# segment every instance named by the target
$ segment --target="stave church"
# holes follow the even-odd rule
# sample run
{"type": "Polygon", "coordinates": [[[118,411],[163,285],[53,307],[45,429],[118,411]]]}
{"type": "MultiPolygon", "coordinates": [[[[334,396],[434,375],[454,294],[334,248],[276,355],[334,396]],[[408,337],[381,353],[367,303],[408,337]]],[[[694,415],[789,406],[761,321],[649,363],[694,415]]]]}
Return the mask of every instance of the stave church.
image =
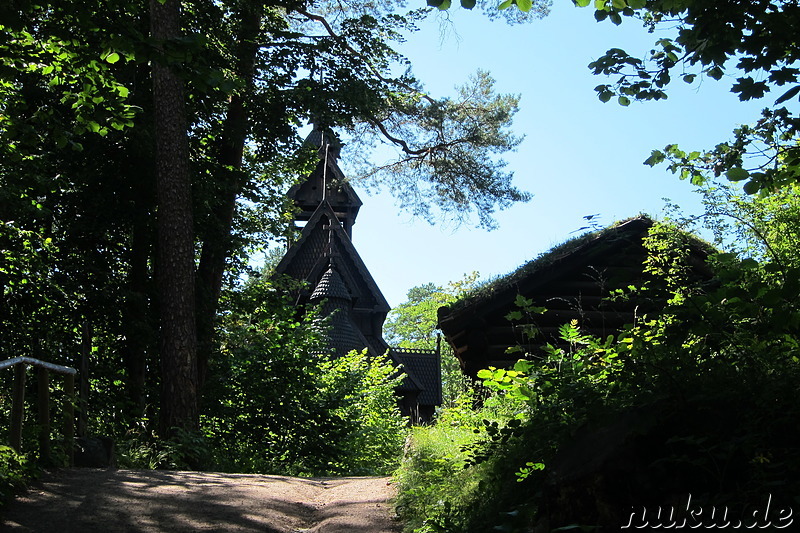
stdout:
{"type": "Polygon", "coordinates": [[[290,189],[289,194],[296,206],[295,223],[303,229],[276,268],[275,275],[285,275],[302,282],[302,287],[294,296],[298,304],[320,304],[322,315],[329,318],[330,325],[325,342],[330,352],[341,356],[352,350],[366,350],[373,356],[387,355],[394,364],[406,374],[397,391],[401,410],[415,423],[425,423],[431,420],[435,409],[442,402],[440,351],[436,350],[411,350],[390,347],[383,338],[382,329],[390,307],[353,244],[353,229],[362,202],[344,175],[338,164],[342,144],[330,129],[315,127],[305,142],[317,150],[318,162],[315,169],[302,181],[290,189]]]}

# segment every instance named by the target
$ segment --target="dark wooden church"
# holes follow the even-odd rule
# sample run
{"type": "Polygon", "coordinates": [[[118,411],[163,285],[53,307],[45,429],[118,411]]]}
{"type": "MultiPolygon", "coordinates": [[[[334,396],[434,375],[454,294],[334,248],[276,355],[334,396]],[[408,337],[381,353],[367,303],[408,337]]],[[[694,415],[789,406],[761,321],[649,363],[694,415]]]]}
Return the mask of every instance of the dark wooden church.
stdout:
{"type": "Polygon", "coordinates": [[[323,316],[330,317],[330,328],[326,342],[331,352],[342,356],[352,350],[367,350],[373,356],[387,355],[407,375],[397,391],[402,411],[416,423],[429,421],[442,400],[440,354],[433,350],[407,350],[389,347],[382,335],[383,325],[390,308],[352,242],[352,231],[362,202],[347,181],[337,163],[341,145],[335,134],[328,129],[315,128],[305,142],[317,149],[319,161],[314,171],[303,181],[290,189],[289,194],[299,210],[295,221],[303,226],[299,239],[293,243],[276,268],[276,272],[304,282],[304,287],[295,294],[298,304],[321,303],[323,316]]]}
{"type": "MultiPolygon", "coordinates": [[[[512,366],[519,357],[519,353],[508,353],[507,348],[519,345],[526,353],[536,353],[544,343],[560,345],[559,328],[575,319],[582,331],[602,338],[619,333],[625,324],[631,324],[645,312],[663,306],[664,302],[646,300],[642,298],[614,300],[609,298],[611,290],[641,285],[646,280],[645,261],[647,253],[643,242],[654,222],[645,216],[639,216],[621,222],[598,232],[588,234],[569,241],[521,267],[516,271],[481,288],[472,295],[438,310],[438,325],[459,360],[465,374],[475,377],[478,371],[489,366],[500,368],[512,366]],[[534,305],[545,308],[546,312],[511,322],[507,315],[518,308],[516,301],[518,295],[532,300],[534,305]],[[532,338],[526,334],[533,325],[539,334],[532,338]]],[[[687,235],[691,265],[695,275],[707,279],[711,274],[705,262],[711,246],[695,238],[687,235]]]]}

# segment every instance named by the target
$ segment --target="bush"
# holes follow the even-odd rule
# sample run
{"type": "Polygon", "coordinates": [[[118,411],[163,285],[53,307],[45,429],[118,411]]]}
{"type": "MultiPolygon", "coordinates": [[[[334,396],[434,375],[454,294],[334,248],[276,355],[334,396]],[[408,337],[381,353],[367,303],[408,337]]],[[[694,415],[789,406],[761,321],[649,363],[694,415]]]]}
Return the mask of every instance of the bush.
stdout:
{"type": "Polygon", "coordinates": [[[211,453],[208,442],[204,435],[198,432],[191,432],[176,427],[174,435],[171,439],[161,439],[147,424],[144,419],[135,427],[128,431],[115,447],[117,464],[120,468],[143,469],[194,470],[210,466],[206,459],[211,453]]]}
{"type": "Polygon", "coordinates": [[[226,471],[310,476],[316,475],[375,474],[392,470],[399,460],[406,424],[398,410],[394,392],[396,370],[382,358],[370,359],[366,354],[352,353],[340,358],[325,353],[320,342],[322,324],[313,309],[296,309],[270,281],[258,280],[231,296],[230,312],[225,315],[220,353],[213,362],[211,377],[204,392],[205,404],[201,418],[201,425],[211,450],[207,467],[226,471]]]}
{"type": "Polygon", "coordinates": [[[508,435],[506,428],[515,427],[523,414],[525,404],[496,394],[488,396],[477,409],[472,408],[478,395],[485,396],[485,391],[469,390],[455,401],[453,406],[438,411],[434,425],[412,427],[401,466],[395,474],[399,492],[396,504],[398,514],[405,521],[407,530],[422,533],[445,531],[477,531],[488,515],[494,520],[496,500],[487,496],[494,489],[495,471],[505,459],[503,455],[497,454],[484,458],[478,456],[489,447],[498,448],[498,443],[487,433],[486,428],[498,428],[498,434],[508,435]]]}
{"type": "Polygon", "coordinates": [[[8,502],[18,493],[26,487],[28,483],[39,475],[39,471],[33,462],[29,460],[27,456],[19,454],[13,449],[7,446],[0,446],[0,508],[8,502]]]}
{"type": "MultiPolygon", "coordinates": [[[[520,415],[485,421],[466,445],[464,427],[440,417],[436,427],[415,432],[400,474],[399,512],[409,521],[409,529],[420,533],[436,531],[479,533],[485,531],[618,530],[628,519],[631,508],[666,508],[691,496],[700,508],[729,507],[738,519],[771,495],[775,509],[790,509],[800,503],[800,456],[796,386],[800,376],[799,304],[797,300],[798,269],[788,262],[778,263],[720,254],[712,257],[713,280],[691,278],[682,234],[673,228],[655,227],[647,244],[651,254],[646,266],[655,281],[635,290],[667,303],[661,312],[646,317],[616,338],[598,339],[582,333],[576,320],[561,329],[564,348],[546,346],[542,353],[529,354],[512,369],[486,369],[477,374],[497,392],[496,403],[526,406],[520,415]]],[[[472,420],[469,413],[460,413],[457,420],[472,420]]]]}

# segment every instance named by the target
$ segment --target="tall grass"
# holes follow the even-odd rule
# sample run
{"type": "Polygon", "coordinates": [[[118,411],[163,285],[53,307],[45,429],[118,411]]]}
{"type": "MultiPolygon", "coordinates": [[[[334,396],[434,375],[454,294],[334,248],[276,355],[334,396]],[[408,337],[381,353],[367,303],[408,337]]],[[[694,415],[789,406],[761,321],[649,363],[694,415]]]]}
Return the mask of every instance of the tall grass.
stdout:
{"type": "Polygon", "coordinates": [[[440,411],[433,425],[413,428],[407,441],[403,461],[395,476],[398,486],[397,512],[405,524],[407,532],[419,533],[477,531],[479,521],[496,525],[500,520],[496,507],[499,502],[485,496],[498,482],[498,462],[504,462],[503,453],[476,462],[476,452],[490,444],[485,428],[493,423],[501,427],[524,414],[523,404],[494,396],[488,398],[479,409],[473,409],[474,393],[460,398],[453,407],[440,411]]]}

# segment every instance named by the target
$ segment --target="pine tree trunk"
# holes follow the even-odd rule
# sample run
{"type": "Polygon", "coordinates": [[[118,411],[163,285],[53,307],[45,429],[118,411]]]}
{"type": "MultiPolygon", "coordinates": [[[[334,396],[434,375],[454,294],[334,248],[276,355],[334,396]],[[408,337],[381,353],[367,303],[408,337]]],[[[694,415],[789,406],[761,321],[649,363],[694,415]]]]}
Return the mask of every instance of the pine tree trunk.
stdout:
{"type": "MultiPolygon", "coordinates": [[[[196,350],[194,237],[188,144],[183,85],[182,81],[164,57],[152,62],[156,142],[158,253],[157,273],[160,308],[160,350],[162,378],[160,429],[162,435],[170,436],[176,428],[192,430],[199,426],[197,387],[197,363],[196,350]]],[[[180,34],[180,4],[178,0],[150,0],[151,36],[159,43],[179,38],[180,34]]]]}

